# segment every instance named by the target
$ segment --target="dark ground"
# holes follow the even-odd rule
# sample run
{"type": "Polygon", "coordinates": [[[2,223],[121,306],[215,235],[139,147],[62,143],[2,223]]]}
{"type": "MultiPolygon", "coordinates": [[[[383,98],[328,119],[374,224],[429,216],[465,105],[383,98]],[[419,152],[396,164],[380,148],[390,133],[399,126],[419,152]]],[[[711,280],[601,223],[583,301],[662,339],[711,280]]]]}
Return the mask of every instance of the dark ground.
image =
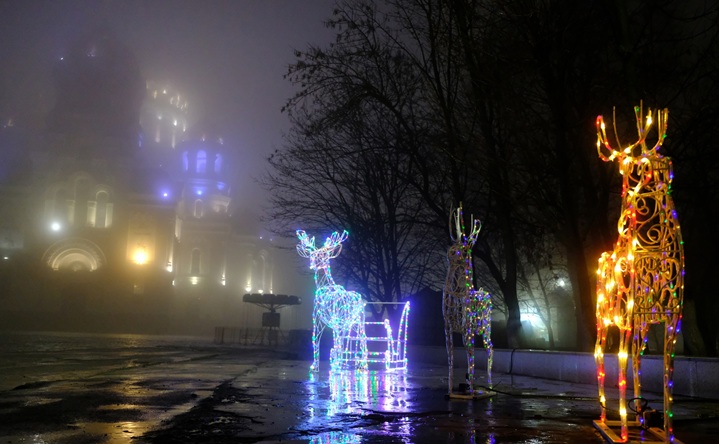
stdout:
{"type": "MultiPolygon", "coordinates": [[[[470,401],[446,399],[446,366],[412,363],[405,374],[381,371],[329,373],[326,361],[318,374],[309,375],[309,359],[298,359],[297,350],[273,350],[212,345],[207,339],[174,338],[61,335],[47,336],[24,334],[3,336],[0,366],[0,443],[245,443],[268,442],[338,443],[600,443],[604,441],[591,423],[600,414],[594,386],[499,374],[494,374],[496,396],[470,401]]],[[[676,438],[686,443],[711,442],[719,436],[718,403],[693,399],[677,399],[675,420],[676,438]]],[[[652,407],[661,408],[658,396],[652,407]]],[[[480,385],[487,375],[479,374],[480,385]]]]}

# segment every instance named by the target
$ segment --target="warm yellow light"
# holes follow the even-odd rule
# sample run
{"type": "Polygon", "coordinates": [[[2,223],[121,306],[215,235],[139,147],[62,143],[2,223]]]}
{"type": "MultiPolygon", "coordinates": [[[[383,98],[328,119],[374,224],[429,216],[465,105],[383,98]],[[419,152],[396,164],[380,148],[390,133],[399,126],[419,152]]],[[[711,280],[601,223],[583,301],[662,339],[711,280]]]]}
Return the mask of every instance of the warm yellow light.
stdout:
{"type": "MultiPolygon", "coordinates": [[[[643,110],[641,105],[635,108],[638,141],[623,148],[613,149],[607,140],[605,126],[601,115],[597,119],[598,155],[605,162],[617,161],[622,179],[622,206],[618,227],[618,237],[613,251],[604,252],[600,257],[596,291],[598,337],[595,352],[600,401],[604,407],[604,359],[599,348],[606,338],[607,329],[612,323],[618,326],[621,335],[628,339],[635,328],[646,329],[647,325],[662,322],[668,325],[665,344],[676,344],[675,327],[681,318],[681,311],[684,269],[683,244],[672,198],[669,191],[673,177],[670,160],[658,153],[666,134],[667,110],[658,111],[657,143],[652,147],[647,146],[646,139],[653,124],[652,110],[642,118],[643,110]],[[672,297],[654,296],[668,288],[672,297]]],[[[626,395],[627,378],[623,371],[619,379],[619,412],[621,419],[621,441],[628,441],[626,395]]],[[[673,441],[670,406],[673,400],[670,392],[673,381],[671,377],[664,380],[664,401],[667,414],[664,419],[665,442],[673,441]]],[[[626,368],[632,342],[623,340],[617,355],[620,368],[626,368]]],[[[642,346],[631,348],[632,357],[637,365],[633,366],[634,378],[638,378],[639,364],[642,346]]],[[[670,350],[665,357],[665,374],[672,375],[671,360],[673,354],[670,350]]],[[[607,414],[603,409],[601,418],[604,422],[607,414]]],[[[635,386],[635,397],[640,389],[635,386]]]]}
{"type": "Polygon", "coordinates": [[[133,256],[133,260],[136,264],[141,265],[145,264],[148,260],[148,256],[147,253],[144,248],[138,248],[135,252],[133,256]]]}

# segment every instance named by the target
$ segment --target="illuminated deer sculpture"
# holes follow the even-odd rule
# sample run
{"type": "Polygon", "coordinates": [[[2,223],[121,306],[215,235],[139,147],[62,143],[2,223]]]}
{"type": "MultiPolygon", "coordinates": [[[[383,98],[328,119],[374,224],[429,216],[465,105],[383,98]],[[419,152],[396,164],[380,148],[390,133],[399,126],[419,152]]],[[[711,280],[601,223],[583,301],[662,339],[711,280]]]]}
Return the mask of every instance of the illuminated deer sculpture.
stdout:
{"type": "Polygon", "coordinates": [[[310,267],[314,272],[316,290],[313,311],[313,331],[312,335],[313,357],[312,371],[319,371],[320,338],[326,326],[333,330],[334,340],[330,355],[330,366],[334,369],[340,367],[342,362],[354,362],[360,368],[367,368],[367,348],[365,330],[365,303],[359,293],[345,290],[343,286],[335,284],[330,271],[330,261],[341,253],[341,244],[348,236],[347,230],[340,234],[334,231],[321,248],[316,248],[314,236],[310,239],[304,231],[298,230],[296,234],[301,242],[296,247],[300,256],[310,258],[310,267]],[[359,355],[347,357],[350,353],[359,355]]]}
{"type": "MultiPolygon", "coordinates": [[[[673,441],[672,416],[672,396],[674,349],[682,315],[684,270],[683,243],[670,188],[673,176],[671,161],[658,152],[666,135],[668,112],[665,108],[653,114],[650,109],[645,117],[641,105],[634,108],[639,139],[627,148],[612,148],[607,138],[603,116],[597,118],[598,141],[597,146],[599,156],[604,162],[617,161],[623,181],[621,213],[618,223],[618,238],[613,251],[603,253],[599,261],[597,281],[597,340],[595,350],[599,396],[602,409],[600,422],[594,422],[599,429],[607,425],[606,412],[604,355],[608,326],[615,325],[619,328],[618,375],[621,436],[618,441],[628,441],[626,393],[627,360],[630,340],[633,376],[635,411],[640,410],[641,383],[640,378],[641,356],[645,347],[649,324],[664,323],[664,430],[662,437],[666,442],[673,441]],[[646,138],[656,117],[658,142],[652,147],[647,147],[646,138]]],[[[644,420],[641,415],[637,415],[640,423],[644,420]]]]}
{"type": "Polygon", "coordinates": [[[448,251],[448,268],[443,297],[443,310],[449,369],[448,391],[450,397],[472,397],[474,393],[474,335],[482,335],[488,358],[487,364],[488,384],[491,389],[491,373],[493,354],[493,347],[491,341],[491,296],[482,289],[476,290],[473,284],[472,248],[477,240],[481,225],[478,220],[471,219],[471,230],[468,236],[465,231],[461,204],[450,216],[450,235],[454,242],[448,251]],[[452,394],[453,380],[454,353],[453,336],[454,331],[462,335],[467,355],[468,366],[467,373],[468,395],[452,394]]]}

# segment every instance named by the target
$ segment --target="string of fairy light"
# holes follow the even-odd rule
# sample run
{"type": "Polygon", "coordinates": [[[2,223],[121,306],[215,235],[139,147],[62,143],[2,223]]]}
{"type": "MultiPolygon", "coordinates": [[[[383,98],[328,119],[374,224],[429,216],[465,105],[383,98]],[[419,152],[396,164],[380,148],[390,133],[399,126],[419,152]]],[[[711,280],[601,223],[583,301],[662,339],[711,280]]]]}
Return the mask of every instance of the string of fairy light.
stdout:
{"type": "MultiPolygon", "coordinates": [[[[649,325],[661,323],[665,325],[664,354],[664,439],[669,442],[675,441],[673,426],[673,397],[674,349],[681,326],[684,282],[684,255],[681,231],[671,193],[673,175],[671,159],[658,153],[666,136],[668,113],[667,109],[644,113],[641,105],[635,108],[638,141],[622,149],[613,149],[602,115],[597,118],[597,149],[600,159],[606,162],[617,161],[622,179],[622,205],[617,225],[618,236],[613,250],[602,254],[598,261],[597,278],[597,339],[595,354],[601,411],[600,423],[607,425],[604,357],[609,326],[619,328],[618,376],[620,441],[629,440],[626,392],[630,343],[634,388],[634,411],[638,413],[642,407],[640,371],[641,359],[647,342],[649,325]],[[647,146],[646,140],[656,120],[657,142],[652,148],[647,146]]],[[[325,327],[331,327],[335,334],[329,363],[333,372],[352,364],[359,369],[366,369],[370,363],[383,363],[386,369],[406,367],[406,345],[409,302],[404,305],[396,339],[388,321],[367,322],[365,318],[365,302],[358,293],[346,290],[332,279],[329,261],[339,255],[342,243],[349,233],[333,233],[320,248],[315,247],[314,238],[309,238],[304,231],[298,230],[298,254],[310,258],[310,268],[314,270],[316,288],[313,316],[313,371],[319,367],[319,341],[325,327]],[[385,341],[389,344],[383,352],[368,351],[367,341],[385,341]],[[367,326],[384,329],[383,335],[366,335],[367,326]]],[[[483,334],[488,353],[488,377],[491,388],[492,349],[490,334],[492,305],[490,294],[474,288],[471,250],[479,233],[478,222],[473,220],[471,232],[467,236],[461,206],[455,216],[456,238],[448,253],[449,263],[444,302],[445,324],[464,333],[468,350],[474,348],[474,334],[483,334]]],[[[470,391],[473,378],[473,357],[468,356],[470,391]]],[[[450,355],[450,394],[453,368],[450,355]]],[[[637,419],[642,426],[644,418],[637,413],[637,419]]]]}
{"type": "Polygon", "coordinates": [[[388,320],[367,322],[365,318],[365,302],[359,293],[347,290],[342,286],[335,283],[331,275],[330,261],[341,253],[341,245],[347,238],[349,234],[346,230],[341,233],[335,232],[328,237],[322,247],[316,248],[314,237],[310,238],[303,230],[298,230],[296,234],[300,242],[297,246],[297,250],[300,255],[310,259],[310,269],[314,270],[314,276],[316,288],[313,312],[313,331],[312,335],[313,355],[312,371],[319,370],[320,352],[319,342],[326,326],[333,330],[333,346],[330,352],[330,369],[336,371],[350,366],[364,371],[371,363],[381,363],[389,370],[407,368],[406,347],[409,310],[409,302],[404,303],[399,323],[398,336],[394,336],[388,320]],[[377,325],[383,326],[383,335],[367,337],[366,328],[377,325]],[[368,350],[368,342],[378,342],[386,345],[386,349],[380,352],[368,350]]]}
{"type": "MultiPolygon", "coordinates": [[[[622,209],[618,222],[618,238],[613,251],[603,253],[598,261],[597,280],[597,340],[595,351],[600,403],[602,407],[600,422],[606,424],[606,406],[604,356],[609,326],[614,325],[620,329],[618,360],[619,366],[619,410],[622,441],[628,440],[626,393],[627,383],[626,373],[630,341],[634,388],[635,411],[639,411],[641,395],[640,362],[646,345],[649,325],[664,322],[665,326],[664,347],[664,400],[663,411],[665,440],[674,442],[672,401],[675,342],[680,329],[683,300],[684,258],[681,231],[671,193],[673,176],[671,160],[658,153],[666,136],[668,110],[648,111],[645,117],[642,105],[635,107],[638,141],[622,150],[613,149],[606,133],[606,126],[602,115],[597,118],[597,148],[600,159],[607,162],[617,161],[622,178],[622,209]],[[654,122],[656,115],[657,141],[650,149],[645,142],[654,122]]],[[[637,415],[642,426],[643,415],[637,415]]]]}
{"type": "MultiPolygon", "coordinates": [[[[457,331],[463,335],[468,361],[468,375],[469,395],[473,396],[475,335],[481,334],[488,354],[487,363],[488,387],[492,388],[491,371],[493,362],[493,347],[491,341],[491,319],[492,311],[491,296],[482,289],[475,289],[473,276],[472,249],[479,235],[481,224],[472,218],[471,224],[471,231],[467,235],[461,202],[459,207],[453,212],[450,221],[450,233],[454,241],[447,253],[449,264],[444,290],[443,305],[443,310],[446,334],[450,336],[452,331],[457,331]]],[[[453,339],[447,336],[448,351],[449,374],[448,383],[450,396],[464,396],[453,393],[453,339]]]]}

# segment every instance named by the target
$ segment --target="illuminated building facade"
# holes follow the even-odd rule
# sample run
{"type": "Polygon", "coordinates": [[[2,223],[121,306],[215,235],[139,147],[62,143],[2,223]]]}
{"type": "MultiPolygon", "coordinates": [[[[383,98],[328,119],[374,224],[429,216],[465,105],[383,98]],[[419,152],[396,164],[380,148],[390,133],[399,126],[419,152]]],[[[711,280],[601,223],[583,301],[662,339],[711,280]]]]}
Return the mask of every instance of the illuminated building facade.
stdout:
{"type": "MultiPolygon", "coordinates": [[[[92,32],[81,38],[56,64],[54,72],[56,100],[42,128],[28,128],[13,119],[5,119],[0,127],[0,283],[4,290],[0,298],[0,322],[7,328],[196,333],[222,325],[258,327],[262,311],[242,301],[242,294],[275,292],[272,243],[233,228],[226,144],[217,132],[204,125],[189,125],[187,99],[176,91],[144,80],[132,54],[104,32],[92,32]]],[[[292,316],[283,327],[291,328],[292,316]]]]}

